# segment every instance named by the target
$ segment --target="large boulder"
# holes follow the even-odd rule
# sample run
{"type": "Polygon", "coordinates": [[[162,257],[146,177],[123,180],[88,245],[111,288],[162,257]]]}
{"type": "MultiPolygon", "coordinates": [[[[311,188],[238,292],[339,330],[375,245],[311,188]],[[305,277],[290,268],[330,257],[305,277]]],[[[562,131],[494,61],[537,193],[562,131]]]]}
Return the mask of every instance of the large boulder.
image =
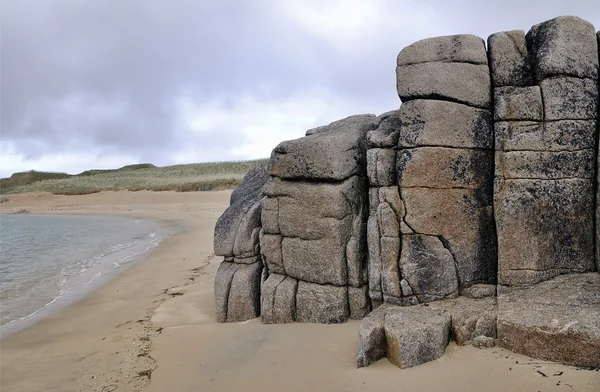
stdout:
{"type": "Polygon", "coordinates": [[[475,35],[461,34],[462,35],[443,36],[424,39],[416,42],[402,49],[397,58],[397,66],[431,62],[452,62],[482,64],[486,65],[488,61],[485,49],[485,44],[483,40],[475,35]]]}
{"type": "Polygon", "coordinates": [[[261,295],[260,284],[262,269],[262,265],[259,261],[252,264],[245,264],[226,262],[221,263],[215,277],[214,288],[217,322],[232,322],[243,321],[255,318],[260,315],[260,301],[261,295]]]}
{"type": "Polygon", "coordinates": [[[496,33],[489,36],[488,43],[489,63],[493,85],[496,87],[511,86],[528,86],[532,85],[531,59],[529,55],[524,30],[514,30],[510,31],[496,33]]]}
{"type": "Polygon", "coordinates": [[[384,324],[385,316],[387,309],[383,306],[371,313],[361,321],[358,334],[358,346],[356,360],[356,365],[358,368],[365,367],[385,357],[387,352],[387,345],[384,324]]]}
{"type": "Polygon", "coordinates": [[[489,70],[487,65],[480,65],[468,63],[438,62],[423,63],[397,66],[396,72],[397,80],[397,92],[403,103],[415,99],[439,99],[457,102],[480,108],[488,108],[491,102],[489,70]],[[469,83],[464,82],[469,79],[469,83]]]}
{"type": "Polygon", "coordinates": [[[559,274],[591,271],[595,270],[594,259],[594,203],[593,180],[576,178],[556,180],[516,179],[506,179],[498,184],[495,205],[498,241],[498,271],[500,284],[513,286],[535,283],[548,279],[559,274]]]}
{"type": "Polygon", "coordinates": [[[500,346],[515,352],[539,359],[552,361],[574,366],[593,367],[600,367],[600,274],[595,273],[565,275],[522,289],[512,289],[498,297],[499,308],[498,319],[498,342],[500,346]]]}
{"type": "MultiPolygon", "coordinates": [[[[371,310],[371,304],[368,298],[367,255],[366,234],[368,201],[367,150],[367,135],[382,124],[382,134],[374,136],[382,146],[394,138],[393,131],[386,131],[394,121],[394,112],[377,117],[370,115],[352,116],[308,131],[306,137],[281,143],[273,151],[269,167],[271,178],[262,189],[266,197],[262,202],[261,216],[262,230],[258,235],[267,278],[263,284],[263,323],[291,322],[340,323],[350,318],[362,318],[371,310]]],[[[385,180],[386,173],[381,172],[381,181],[385,180]]]]}
{"type": "Polygon", "coordinates": [[[437,359],[443,355],[448,344],[450,336],[451,316],[446,310],[429,308],[421,306],[407,307],[402,307],[383,305],[363,320],[360,325],[356,363],[358,368],[366,366],[386,356],[391,363],[400,368],[410,368],[437,359]]]}
{"type": "Polygon", "coordinates": [[[260,255],[261,209],[263,196],[262,188],[269,178],[267,171],[267,162],[259,164],[248,172],[241,181],[240,186],[233,191],[230,200],[230,205],[217,221],[214,232],[214,253],[225,258],[216,272],[214,288],[217,322],[227,322],[243,321],[260,316],[260,309],[261,285],[263,266],[260,255]]]}
{"type": "Polygon", "coordinates": [[[495,34],[489,38],[492,75],[497,75],[495,92],[495,173],[494,204],[498,243],[498,267],[499,283],[508,287],[531,284],[549,279],[557,275],[595,270],[594,260],[594,220],[598,102],[598,46],[594,27],[577,17],[559,17],[534,26],[526,35],[526,51],[521,33],[512,32],[495,34]],[[514,49],[510,49],[510,39],[514,44],[514,49]]]}
{"type": "Polygon", "coordinates": [[[269,170],[271,175],[282,179],[295,180],[307,179],[329,181],[342,181],[354,175],[360,175],[364,173],[365,167],[365,156],[366,134],[375,128],[375,115],[362,115],[335,122],[302,138],[280,143],[273,151],[270,161],[269,170]]]}
{"type": "MultiPolygon", "coordinates": [[[[240,226],[246,215],[253,207],[260,203],[263,196],[261,189],[269,179],[268,170],[268,162],[262,162],[257,165],[246,174],[238,187],[232,193],[230,200],[230,205],[219,218],[215,226],[214,235],[214,249],[215,255],[228,257],[235,255],[233,249],[240,226]]],[[[246,226],[242,229],[247,231],[250,227],[246,226]]],[[[251,214],[257,211],[255,209],[251,214]]],[[[253,223],[257,223],[254,219],[253,223]]]]}
{"type": "Polygon", "coordinates": [[[386,356],[391,363],[402,369],[413,367],[436,359],[442,356],[449,342],[450,334],[451,316],[445,312],[423,307],[408,307],[395,309],[386,313],[384,321],[384,325],[387,348],[386,356]]]}
{"type": "Polygon", "coordinates": [[[535,58],[533,72],[538,82],[548,77],[559,75],[597,79],[598,75],[598,42],[596,38],[596,32],[592,24],[580,18],[572,16],[561,16],[533,26],[526,36],[527,44],[535,58]]]}

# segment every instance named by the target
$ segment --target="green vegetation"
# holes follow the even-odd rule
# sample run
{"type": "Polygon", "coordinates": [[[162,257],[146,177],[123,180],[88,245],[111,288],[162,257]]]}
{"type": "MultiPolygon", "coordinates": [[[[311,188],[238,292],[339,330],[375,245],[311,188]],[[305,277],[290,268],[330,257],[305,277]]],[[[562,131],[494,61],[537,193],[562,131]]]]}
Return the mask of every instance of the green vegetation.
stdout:
{"type": "Polygon", "coordinates": [[[150,164],[139,164],[125,166],[119,169],[103,170],[88,170],[76,175],[71,175],[63,173],[39,172],[35,171],[16,173],[9,178],[0,178],[0,190],[1,194],[32,192],[50,192],[56,194],[64,194],[73,195],[94,193],[104,191],[128,190],[133,191],[144,190],[163,191],[167,190],[182,191],[200,191],[235,188],[246,173],[256,165],[265,160],[254,160],[250,161],[189,164],[159,167],[150,164]]]}

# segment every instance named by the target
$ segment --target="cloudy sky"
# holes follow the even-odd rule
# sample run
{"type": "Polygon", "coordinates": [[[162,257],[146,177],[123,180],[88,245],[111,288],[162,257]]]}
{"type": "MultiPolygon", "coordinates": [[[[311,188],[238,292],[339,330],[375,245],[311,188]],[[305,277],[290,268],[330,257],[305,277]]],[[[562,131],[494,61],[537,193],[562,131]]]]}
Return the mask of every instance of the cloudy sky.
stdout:
{"type": "Polygon", "coordinates": [[[3,0],[1,10],[0,96],[1,100],[0,176],[31,169],[75,173],[92,168],[113,168],[133,163],[150,162],[159,165],[267,157],[278,142],[302,136],[307,129],[356,113],[381,113],[398,107],[400,103],[395,91],[395,59],[400,49],[416,40],[432,36],[471,32],[484,38],[496,31],[528,28],[533,24],[564,14],[581,16],[600,29],[600,8],[595,0],[541,1],[317,0],[3,0]]]}

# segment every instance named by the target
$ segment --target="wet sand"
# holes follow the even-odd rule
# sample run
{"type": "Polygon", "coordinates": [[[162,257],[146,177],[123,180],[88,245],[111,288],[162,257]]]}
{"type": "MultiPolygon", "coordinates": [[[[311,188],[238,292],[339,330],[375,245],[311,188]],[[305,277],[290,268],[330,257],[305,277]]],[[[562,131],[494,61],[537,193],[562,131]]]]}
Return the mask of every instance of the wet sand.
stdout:
{"type": "Polygon", "coordinates": [[[241,323],[216,324],[212,291],[214,276],[220,259],[212,254],[212,232],[217,218],[228,205],[230,191],[182,193],[170,192],[128,192],[122,191],[80,196],[58,196],[47,194],[8,195],[9,202],[0,204],[0,211],[9,212],[24,209],[34,213],[69,213],[121,215],[168,220],[188,226],[190,230],[164,240],[146,258],[82,300],[48,317],[37,324],[0,341],[0,387],[1,391],[271,391],[476,391],[600,391],[600,372],[580,369],[534,360],[497,348],[483,350],[451,344],[443,357],[430,363],[406,370],[397,369],[384,359],[364,369],[356,369],[354,364],[358,322],[354,321],[341,325],[313,325],[309,324],[261,325],[258,319],[241,323]]]}

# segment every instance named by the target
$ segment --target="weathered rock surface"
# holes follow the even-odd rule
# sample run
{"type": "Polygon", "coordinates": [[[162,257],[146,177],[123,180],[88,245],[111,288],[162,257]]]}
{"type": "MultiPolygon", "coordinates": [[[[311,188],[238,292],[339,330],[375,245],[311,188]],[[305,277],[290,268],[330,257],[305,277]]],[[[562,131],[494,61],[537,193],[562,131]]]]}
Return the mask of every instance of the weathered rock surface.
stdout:
{"type": "Polygon", "coordinates": [[[384,325],[387,348],[386,355],[390,362],[401,368],[408,368],[437,359],[443,355],[449,342],[451,317],[443,312],[425,308],[408,307],[386,312],[384,325]]]}
{"type": "Polygon", "coordinates": [[[276,271],[298,279],[321,284],[328,284],[361,286],[365,280],[363,273],[366,251],[363,241],[367,240],[363,234],[365,215],[364,196],[366,186],[364,177],[354,176],[340,183],[316,183],[304,181],[283,181],[275,178],[264,190],[269,200],[276,200],[277,212],[273,214],[278,223],[268,225],[278,227],[278,233],[268,233],[263,237],[262,250],[269,266],[274,263],[276,271]]]}
{"type": "Polygon", "coordinates": [[[215,300],[218,322],[235,322],[261,316],[263,323],[343,323],[349,318],[363,320],[359,327],[358,368],[385,357],[402,369],[441,357],[450,338],[460,344],[483,348],[500,346],[537,358],[581,366],[600,367],[600,207],[598,143],[598,43],[600,36],[589,23],[575,17],[559,17],[535,26],[526,34],[520,30],[492,34],[488,39],[489,53],[480,38],[468,34],[420,40],[402,50],[397,59],[397,91],[403,103],[400,109],[379,115],[354,115],[307,131],[304,138],[283,142],[274,149],[269,164],[254,168],[231,195],[230,205],[215,227],[215,253],[225,257],[215,276],[215,300]]]}
{"type": "Polygon", "coordinates": [[[600,274],[595,273],[563,275],[524,289],[514,289],[498,297],[499,308],[498,319],[498,342],[501,347],[535,358],[577,366],[600,367],[600,274]]]}
{"type": "Polygon", "coordinates": [[[436,147],[420,147],[411,149],[403,149],[398,152],[397,162],[398,184],[402,188],[424,188],[433,187],[437,189],[454,188],[477,189],[489,187],[494,169],[493,155],[488,151],[467,149],[436,147]]]}
{"type": "Polygon", "coordinates": [[[496,259],[496,239],[493,227],[493,218],[491,190],[485,189],[474,190],[462,189],[402,188],[401,193],[406,212],[404,221],[415,233],[438,237],[455,258],[460,287],[467,287],[474,283],[495,283],[497,270],[496,259]]]}
{"type": "Polygon", "coordinates": [[[269,170],[271,175],[283,179],[294,180],[302,180],[306,179],[332,181],[342,181],[354,175],[361,175],[365,167],[365,155],[366,133],[375,128],[374,115],[360,115],[335,122],[308,136],[299,139],[281,142],[273,151],[270,161],[269,170]]]}
{"type": "Polygon", "coordinates": [[[372,312],[361,321],[359,328],[358,346],[357,353],[356,364],[358,368],[365,367],[385,357],[387,352],[387,345],[384,324],[385,316],[387,312],[387,306],[383,305],[372,312]]]}
{"type": "Polygon", "coordinates": [[[402,277],[406,280],[413,294],[417,296],[420,302],[428,302],[441,299],[450,296],[458,296],[458,280],[456,267],[454,259],[450,252],[437,237],[416,234],[402,236],[402,254],[400,260],[400,269],[402,277]]]}
{"type": "Polygon", "coordinates": [[[579,179],[555,180],[507,180],[503,181],[496,196],[497,200],[495,204],[498,241],[498,267],[499,283],[505,285],[518,285],[535,283],[563,273],[593,271],[594,250],[593,226],[594,222],[592,181],[579,179]]]}
{"type": "Polygon", "coordinates": [[[258,164],[258,165],[247,173],[236,190],[231,195],[229,208],[221,215],[216,224],[214,234],[214,250],[216,255],[221,256],[234,256],[233,249],[238,230],[242,221],[249,210],[263,198],[261,189],[269,178],[267,170],[268,162],[258,164]]]}
{"type": "Polygon", "coordinates": [[[497,67],[502,75],[506,69],[513,69],[513,75],[498,82],[506,87],[495,88],[495,134],[496,142],[494,204],[498,243],[498,282],[510,286],[533,284],[560,274],[592,271],[597,268],[592,264],[594,235],[594,186],[596,175],[596,154],[598,103],[598,47],[593,26],[577,17],[559,17],[532,27],[526,36],[527,52],[522,51],[522,36],[518,35],[521,57],[510,51],[506,37],[489,37],[492,75],[497,67]],[[503,62],[494,60],[494,53],[513,53],[503,58],[503,62]],[[529,81],[526,88],[521,81],[529,81]],[[514,72],[522,72],[521,78],[514,72]]]}
{"type": "Polygon", "coordinates": [[[377,128],[367,133],[367,142],[370,147],[379,148],[395,148],[398,143],[399,130],[400,124],[399,110],[395,110],[393,111],[387,112],[377,117],[376,122],[378,122],[377,128]]]}
{"type": "Polygon", "coordinates": [[[488,39],[488,50],[490,62],[490,67],[492,82],[495,87],[512,86],[528,86],[532,85],[531,61],[529,56],[524,30],[514,30],[492,34],[488,39]]]}
{"type": "Polygon", "coordinates": [[[473,35],[464,34],[462,35],[442,36],[420,40],[402,49],[397,58],[397,65],[406,65],[431,62],[452,62],[482,64],[487,65],[488,61],[485,50],[485,42],[480,38],[473,35]]]}
{"type": "Polygon", "coordinates": [[[395,167],[396,157],[396,152],[392,149],[384,149],[375,148],[367,150],[367,164],[369,183],[372,186],[379,186],[383,187],[388,186],[394,186],[396,179],[395,167]]]}
{"type": "Polygon", "coordinates": [[[495,130],[496,146],[497,151],[576,151],[584,149],[595,149],[594,140],[596,132],[596,120],[561,120],[559,121],[546,122],[510,121],[502,121],[496,122],[494,126],[495,130]]]}
{"type": "Polygon", "coordinates": [[[461,289],[461,295],[469,298],[478,299],[488,297],[496,297],[496,285],[488,284],[475,284],[469,287],[461,289]]]}
{"type": "Polygon", "coordinates": [[[541,91],[539,86],[521,87],[516,87],[509,86],[505,87],[497,87],[494,91],[494,120],[498,121],[505,120],[513,121],[518,120],[543,121],[544,111],[541,91]]]}
{"type": "Polygon", "coordinates": [[[493,145],[493,135],[490,111],[448,101],[425,99],[417,99],[402,104],[399,113],[399,126],[402,130],[399,134],[398,148],[407,148],[425,146],[452,147],[490,149],[493,145]]]}
{"type": "Polygon", "coordinates": [[[462,103],[480,108],[489,108],[491,101],[489,70],[487,66],[468,63],[442,62],[423,63],[397,66],[397,92],[403,103],[415,99],[439,99],[462,103]],[[467,79],[470,83],[464,83],[467,79]]]}
{"type": "Polygon", "coordinates": [[[441,310],[451,315],[451,338],[460,346],[472,344],[476,337],[484,336],[493,339],[497,338],[497,301],[495,297],[489,297],[478,299],[459,297],[459,298],[440,301],[431,303],[429,308],[441,310]]]}
{"type": "Polygon", "coordinates": [[[472,345],[477,348],[482,349],[495,347],[497,339],[485,336],[479,336],[475,338],[474,337],[472,345]]]}
{"type": "Polygon", "coordinates": [[[579,78],[598,78],[598,45],[594,26],[588,22],[573,16],[560,16],[532,27],[526,37],[528,46],[535,57],[534,67],[533,71],[537,81],[556,75],[573,76],[579,78]]]}
{"type": "Polygon", "coordinates": [[[322,285],[300,281],[299,280],[296,297],[296,321],[301,322],[319,323],[328,324],[345,322],[349,316],[348,293],[348,288],[344,286],[322,285]]]}
{"type": "Polygon", "coordinates": [[[227,306],[227,321],[232,322],[243,321],[255,318],[260,315],[260,294],[261,296],[260,285],[261,276],[263,265],[259,262],[252,264],[240,264],[233,275],[229,292],[227,306]]]}
{"type": "Polygon", "coordinates": [[[496,165],[500,175],[506,178],[515,179],[534,179],[545,180],[552,179],[556,180],[563,179],[594,179],[594,152],[591,148],[577,151],[516,151],[498,152],[496,155],[496,165]]]}
{"type": "Polygon", "coordinates": [[[274,273],[271,273],[265,282],[263,282],[261,289],[261,310],[262,322],[267,324],[274,323],[278,324],[285,323],[289,323],[295,321],[296,303],[296,295],[298,283],[295,279],[274,273]]]}
{"type": "Polygon", "coordinates": [[[268,179],[267,168],[267,163],[261,163],[247,173],[242,180],[239,187],[231,195],[229,208],[222,214],[216,224],[214,234],[214,250],[216,255],[225,256],[225,260],[218,269],[215,278],[215,298],[217,321],[222,322],[244,321],[260,316],[261,279],[263,266],[260,257],[259,235],[261,230],[261,201],[263,197],[261,189],[268,179]]]}
{"type": "Polygon", "coordinates": [[[546,121],[561,120],[569,119],[572,120],[593,120],[597,118],[598,104],[598,87],[596,79],[583,79],[572,77],[554,77],[542,80],[540,84],[543,97],[545,118],[546,121]]]}

